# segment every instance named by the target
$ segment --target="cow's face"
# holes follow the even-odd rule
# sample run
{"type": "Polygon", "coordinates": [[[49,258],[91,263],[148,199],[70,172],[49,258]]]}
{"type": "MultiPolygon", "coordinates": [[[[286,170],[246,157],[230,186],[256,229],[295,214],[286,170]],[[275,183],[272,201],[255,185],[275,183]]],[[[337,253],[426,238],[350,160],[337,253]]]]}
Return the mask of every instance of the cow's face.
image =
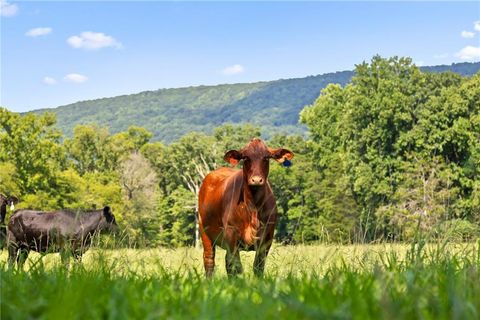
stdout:
{"type": "Polygon", "coordinates": [[[282,164],[285,160],[291,160],[293,157],[293,153],[286,149],[269,149],[258,137],[251,140],[249,144],[240,150],[231,150],[226,153],[223,159],[233,165],[237,165],[240,160],[243,160],[243,169],[244,177],[249,186],[262,186],[266,183],[269,172],[269,160],[273,159],[282,164]]]}
{"type": "Polygon", "coordinates": [[[10,209],[14,210],[14,205],[18,203],[19,199],[13,196],[8,196],[8,197],[2,194],[0,194],[0,206],[7,205],[5,206],[12,208],[10,209]]]}

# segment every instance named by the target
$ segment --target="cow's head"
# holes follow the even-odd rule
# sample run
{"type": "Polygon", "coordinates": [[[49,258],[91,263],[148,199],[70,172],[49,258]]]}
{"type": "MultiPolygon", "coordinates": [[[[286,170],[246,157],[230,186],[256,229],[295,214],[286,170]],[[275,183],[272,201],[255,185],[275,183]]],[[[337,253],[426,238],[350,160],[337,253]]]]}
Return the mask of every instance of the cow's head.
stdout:
{"type": "Polygon", "coordinates": [[[257,138],[253,138],[250,143],[240,150],[231,150],[226,153],[224,157],[224,160],[232,165],[237,165],[243,159],[243,170],[244,176],[249,186],[261,186],[265,185],[269,172],[269,160],[273,159],[280,163],[288,162],[292,159],[294,155],[291,151],[282,148],[276,149],[272,149],[267,147],[264,142],[257,138]]]}
{"type": "Polygon", "coordinates": [[[115,232],[118,230],[118,226],[116,222],[115,217],[112,212],[110,207],[109,206],[105,206],[103,210],[103,216],[105,219],[103,225],[102,224],[102,229],[109,232],[115,232]]]}
{"type": "Polygon", "coordinates": [[[14,205],[18,203],[19,199],[13,196],[6,196],[2,194],[0,194],[0,206],[4,206],[4,205],[9,207],[13,210],[14,209],[14,205]]]}

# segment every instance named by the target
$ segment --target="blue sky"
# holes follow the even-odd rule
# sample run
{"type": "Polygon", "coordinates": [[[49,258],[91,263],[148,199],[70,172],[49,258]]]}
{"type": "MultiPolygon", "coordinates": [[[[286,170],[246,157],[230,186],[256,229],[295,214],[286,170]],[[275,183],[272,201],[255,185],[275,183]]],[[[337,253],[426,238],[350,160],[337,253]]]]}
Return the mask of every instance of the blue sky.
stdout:
{"type": "Polygon", "coordinates": [[[2,5],[1,20],[1,105],[15,112],[62,105],[78,101],[165,88],[270,80],[307,76],[350,69],[356,64],[369,59],[375,54],[409,56],[419,65],[431,65],[480,60],[480,21],[480,2],[218,2],[41,2],[37,1],[19,2],[0,0],[2,5]]]}

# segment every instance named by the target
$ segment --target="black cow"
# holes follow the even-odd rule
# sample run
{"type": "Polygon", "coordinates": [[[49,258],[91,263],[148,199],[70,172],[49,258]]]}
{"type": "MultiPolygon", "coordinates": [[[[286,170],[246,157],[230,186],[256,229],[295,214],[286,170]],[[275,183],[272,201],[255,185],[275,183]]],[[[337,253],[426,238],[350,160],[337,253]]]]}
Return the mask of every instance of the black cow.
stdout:
{"type": "Polygon", "coordinates": [[[12,196],[6,196],[0,193],[0,248],[3,248],[6,238],[6,229],[5,220],[7,211],[7,207],[10,207],[12,211],[14,209],[14,205],[18,203],[18,199],[16,197],[12,196]]]}
{"type": "Polygon", "coordinates": [[[112,231],[116,231],[118,227],[110,207],[106,206],[103,210],[99,210],[86,212],[74,212],[66,210],[51,212],[45,212],[30,210],[20,210],[14,213],[10,218],[7,229],[7,240],[9,256],[9,262],[12,266],[16,260],[18,265],[22,267],[27,257],[30,249],[41,253],[54,252],[61,252],[62,261],[66,264],[71,253],[78,261],[91,244],[92,237],[97,233],[112,231]]]}

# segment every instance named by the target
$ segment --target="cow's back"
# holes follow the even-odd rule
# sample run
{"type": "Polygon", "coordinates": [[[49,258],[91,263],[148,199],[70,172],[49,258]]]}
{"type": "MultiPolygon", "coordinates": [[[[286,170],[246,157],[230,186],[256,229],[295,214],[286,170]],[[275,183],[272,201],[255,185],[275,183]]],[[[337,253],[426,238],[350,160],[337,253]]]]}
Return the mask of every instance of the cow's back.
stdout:
{"type": "Polygon", "coordinates": [[[38,239],[55,234],[56,236],[65,237],[70,237],[75,235],[76,228],[75,219],[72,215],[66,214],[62,212],[44,212],[32,210],[19,210],[11,216],[8,226],[8,230],[14,237],[17,241],[25,242],[27,243],[38,240],[38,239]]]}

